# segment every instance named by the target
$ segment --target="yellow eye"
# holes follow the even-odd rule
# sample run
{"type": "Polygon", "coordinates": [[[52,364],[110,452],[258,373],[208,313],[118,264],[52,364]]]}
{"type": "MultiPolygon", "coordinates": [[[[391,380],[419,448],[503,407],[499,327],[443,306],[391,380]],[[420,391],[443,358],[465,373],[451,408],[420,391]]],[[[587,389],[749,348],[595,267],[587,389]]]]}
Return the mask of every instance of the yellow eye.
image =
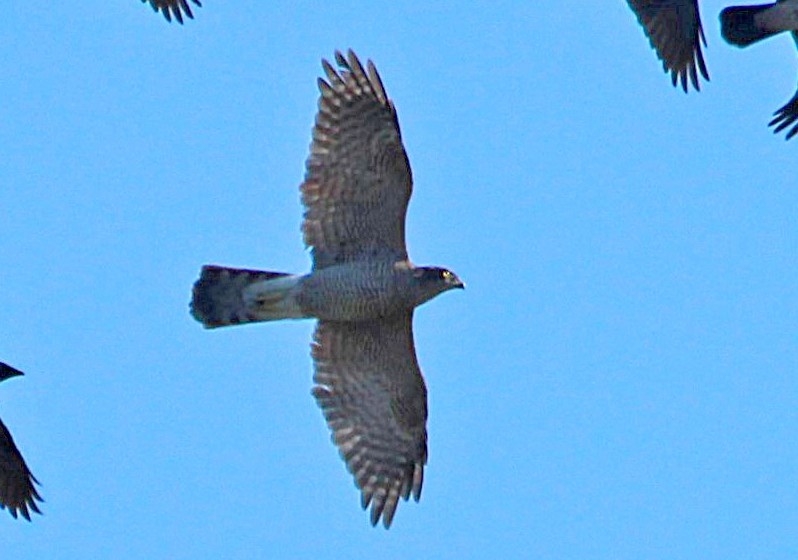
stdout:
{"type": "Polygon", "coordinates": [[[451,272],[447,270],[443,270],[442,273],[442,279],[449,281],[453,278],[453,274],[451,272]]]}

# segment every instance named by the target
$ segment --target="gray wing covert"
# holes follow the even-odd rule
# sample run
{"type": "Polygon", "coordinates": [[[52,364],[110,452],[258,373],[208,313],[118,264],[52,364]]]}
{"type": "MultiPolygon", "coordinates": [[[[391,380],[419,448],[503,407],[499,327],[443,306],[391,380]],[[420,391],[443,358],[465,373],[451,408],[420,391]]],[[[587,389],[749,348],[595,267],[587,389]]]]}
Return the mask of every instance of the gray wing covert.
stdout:
{"type": "Polygon", "coordinates": [[[415,354],[412,330],[412,311],[382,321],[348,322],[318,321],[312,346],[315,369],[313,393],[326,418],[333,440],[360,490],[364,509],[371,505],[371,524],[377,524],[381,517],[386,528],[390,526],[400,497],[407,500],[411,493],[416,501],[420,499],[424,466],[427,460],[426,429],[427,407],[426,389],[415,354]]]}
{"type": "Polygon", "coordinates": [[[671,73],[672,82],[675,87],[679,81],[684,91],[688,92],[688,77],[696,90],[700,90],[698,71],[708,81],[709,77],[702,51],[702,42],[706,47],[706,41],[702,28],[697,0],[628,0],[629,5],[635,13],[658,56],[663,62],[663,68],[671,73]]]}
{"type": "Polygon", "coordinates": [[[335,53],[338,72],[325,59],[322,63],[328,80],[319,79],[320,99],[304,181],[300,188],[305,211],[302,227],[305,244],[312,248],[314,267],[319,268],[375,255],[389,255],[399,259],[407,259],[405,240],[405,216],[412,189],[412,178],[408,159],[402,143],[400,130],[394,105],[388,98],[375,66],[369,61],[365,70],[351,49],[346,59],[339,51],[335,53]]]}

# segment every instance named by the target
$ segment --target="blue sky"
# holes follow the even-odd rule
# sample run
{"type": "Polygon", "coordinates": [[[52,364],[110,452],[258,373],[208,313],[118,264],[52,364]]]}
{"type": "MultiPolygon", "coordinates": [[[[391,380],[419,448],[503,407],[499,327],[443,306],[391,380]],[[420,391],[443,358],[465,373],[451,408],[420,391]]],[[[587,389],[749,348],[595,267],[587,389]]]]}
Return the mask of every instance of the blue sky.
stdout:
{"type": "Polygon", "coordinates": [[[0,386],[0,413],[42,484],[44,514],[29,524],[0,514],[0,550],[4,559],[147,558],[191,559],[313,558],[786,559],[798,554],[798,329],[796,140],[786,142],[766,128],[770,115],[795,93],[796,48],[786,35],[742,51],[722,42],[716,19],[724,2],[702,2],[711,80],[698,95],[673,89],[625,2],[387,3],[207,0],[186,26],[170,25],[137,0],[87,3],[9,3],[0,22],[2,239],[0,243],[0,358],[28,374],[0,386]],[[204,262],[303,273],[310,265],[299,234],[299,193],[316,105],[320,59],[348,47],[375,61],[398,112],[416,183],[408,218],[408,247],[415,263],[448,266],[466,281],[468,290],[444,294],[415,313],[416,346],[429,389],[429,460],[421,503],[401,503],[391,531],[371,527],[311,395],[310,320],[206,332],[187,313],[191,285],[204,262]]]}

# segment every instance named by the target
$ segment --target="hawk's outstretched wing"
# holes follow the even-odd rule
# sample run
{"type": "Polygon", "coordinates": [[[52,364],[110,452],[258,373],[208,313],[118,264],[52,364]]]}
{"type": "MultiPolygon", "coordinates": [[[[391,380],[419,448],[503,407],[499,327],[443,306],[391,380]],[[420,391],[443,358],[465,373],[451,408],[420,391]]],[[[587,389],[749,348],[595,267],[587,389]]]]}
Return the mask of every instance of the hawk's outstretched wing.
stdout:
{"type": "Polygon", "coordinates": [[[378,73],[372,62],[368,60],[366,72],[351,49],[346,57],[336,51],[337,72],[325,59],[322,63],[328,80],[319,79],[320,98],[304,182],[301,186],[302,201],[306,208],[302,228],[306,245],[312,247],[315,268],[381,255],[389,255],[399,260],[407,259],[405,240],[405,216],[412,188],[411,170],[402,142],[395,108],[388,98],[378,73]]]}
{"type": "MultiPolygon", "coordinates": [[[[183,22],[183,14],[189,18],[193,19],[193,15],[187,0],[140,0],[143,2],[149,2],[154,10],[162,12],[167,21],[171,22],[173,16],[181,25],[183,22]]],[[[202,7],[200,0],[190,0],[197,6],[202,7]]]]}
{"type": "Polygon", "coordinates": [[[376,524],[382,516],[385,528],[390,526],[400,497],[407,500],[411,493],[417,502],[420,497],[427,455],[426,434],[426,389],[416,357],[412,331],[412,312],[408,311],[395,317],[376,321],[350,322],[319,321],[312,346],[315,369],[313,393],[323,411],[332,433],[332,438],[362,494],[362,505],[365,510],[371,503],[371,523],[376,524]]]}
{"type": "Polygon", "coordinates": [[[688,77],[696,90],[700,90],[698,71],[708,81],[709,77],[702,53],[702,43],[707,46],[700,19],[698,0],[628,0],[629,5],[635,13],[658,56],[663,62],[663,68],[671,73],[672,82],[675,87],[679,81],[684,91],[688,92],[688,77]]]}
{"type": "MultiPolygon", "coordinates": [[[[38,482],[29,469],[16,446],[10,433],[4,424],[0,420],[0,509],[7,508],[15,519],[19,511],[25,519],[30,520],[30,511],[41,513],[36,504],[36,500],[43,501],[33,485],[38,482]]],[[[0,363],[0,381],[23,374],[21,372],[4,363],[0,363]]]]}

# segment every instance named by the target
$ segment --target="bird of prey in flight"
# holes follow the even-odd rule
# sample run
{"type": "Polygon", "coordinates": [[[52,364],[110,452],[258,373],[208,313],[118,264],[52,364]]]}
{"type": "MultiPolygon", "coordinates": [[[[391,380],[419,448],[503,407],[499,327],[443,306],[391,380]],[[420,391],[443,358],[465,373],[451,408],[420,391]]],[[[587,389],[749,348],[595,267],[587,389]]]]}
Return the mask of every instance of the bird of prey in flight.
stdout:
{"type": "MultiPolygon", "coordinates": [[[[787,31],[790,32],[798,48],[798,0],[782,0],[775,3],[760,5],[727,7],[720,14],[722,35],[727,42],[738,47],[746,47],[768,37],[787,31]]],[[[786,138],[788,140],[798,133],[798,92],[782,107],[774,113],[774,118],[769,122],[769,126],[775,126],[774,133],[787,129],[786,138]]]]}
{"type": "MultiPolygon", "coordinates": [[[[183,24],[183,15],[193,19],[193,15],[187,0],[140,0],[143,2],[149,2],[154,11],[161,11],[167,21],[171,22],[173,17],[181,24],[183,24]]],[[[190,0],[197,6],[202,7],[200,0],[190,0]]]]}
{"type": "MultiPolygon", "coordinates": [[[[33,485],[38,482],[27,466],[10,433],[4,424],[0,420],[0,509],[8,509],[13,517],[17,518],[18,512],[30,522],[30,511],[41,514],[35,500],[43,501],[33,485]]],[[[24,375],[23,373],[0,361],[0,382],[12,377],[24,375]]]]}
{"type": "Polygon", "coordinates": [[[459,278],[446,268],[417,266],[409,260],[405,240],[405,216],[412,189],[411,169],[402,141],[396,111],[371,60],[364,68],[351,50],[345,55],[335,52],[336,69],[326,60],[321,61],[327,79],[318,79],[320,98],[301,196],[305,209],[302,230],[305,244],[312,249],[312,272],[302,275],[205,265],[193,289],[191,314],[207,328],[292,318],[318,319],[311,346],[315,385],[312,392],[332,432],[332,438],[361,492],[362,508],[369,508],[372,526],[380,521],[389,528],[400,498],[419,501],[427,455],[427,391],[415,353],[412,327],[413,309],[449,289],[465,287],[459,278]]]}
{"type": "Polygon", "coordinates": [[[702,53],[702,45],[707,46],[700,18],[698,0],[628,0],[628,4],[634,12],[662,63],[665,73],[670,72],[673,86],[680,84],[684,91],[688,92],[688,78],[696,90],[700,91],[699,72],[708,82],[709,76],[702,53]]]}

